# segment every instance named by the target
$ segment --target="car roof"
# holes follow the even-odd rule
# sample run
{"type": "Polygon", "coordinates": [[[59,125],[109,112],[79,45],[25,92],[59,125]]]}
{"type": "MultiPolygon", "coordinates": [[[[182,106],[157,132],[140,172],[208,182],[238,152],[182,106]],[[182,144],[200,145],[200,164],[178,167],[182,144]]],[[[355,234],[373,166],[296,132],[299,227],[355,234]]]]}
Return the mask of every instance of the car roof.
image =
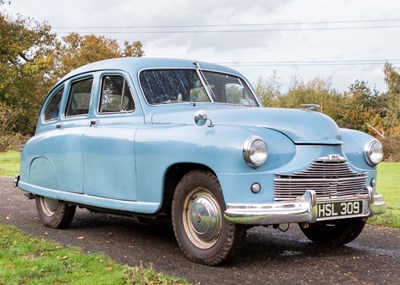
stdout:
{"type": "Polygon", "coordinates": [[[116,58],[99,61],[82,66],[70,72],[62,78],[59,82],[63,81],[71,77],[79,74],[101,70],[121,70],[133,73],[138,73],[140,70],[154,68],[194,68],[198,64],[203,70],[212,70],[224,72],[242,76],[240,73],[230,68],[216,64],[204,62],[201,62],[194,60],[167,58],[139,57],[127,57],[123,58],[116,58]]]}

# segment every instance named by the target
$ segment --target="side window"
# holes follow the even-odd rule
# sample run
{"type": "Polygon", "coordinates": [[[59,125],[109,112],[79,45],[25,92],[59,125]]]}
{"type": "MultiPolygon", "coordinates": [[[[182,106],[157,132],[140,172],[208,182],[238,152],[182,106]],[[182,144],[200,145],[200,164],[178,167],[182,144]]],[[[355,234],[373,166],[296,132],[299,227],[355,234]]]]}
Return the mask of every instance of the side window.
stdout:
{"type": "Polygon", "coordinates": [[[66,112],[65,114],[67,117],[72,116],[86,115],[89,111],[91,91],[92,87],[93,79],[91,78],[82,80],[72,83],[69,95],[66,112]]]}
{"type": "Polygon", "coordinates": [[[99,113],[107,113],[128,112],[133,111],[135,107],[131,92],[127,83],[124,77],[119,75],[108,75],[103,77],[102,82],[101,96],[100,100],[99,113]]]}
{"type": "Polygon", "coordinates": [[[251,91],[246,84],[241,78],[231,75],[218,73],[214,72],[204,71],[205,79],[211,90],[215,98],[215,101],[219,102],[249,106],[257,106],[257,102],[253,95],[251,91]]]}
{"type": "Polygon", "coordinates": [[[57,92],[54,93],[48,102],[47,106],[45,107],[44,114],[44,120],[47,121],[57,120],[59,114],[60,104],[64,88],[60,88],[57,92]]]}
{"type": "Polygon", "coordinates": [[[238,104],[242,104],[243,100],[246,100],[246,95],[245,90],[242,85],[234,83],[230,83],[225,85],[225,89],[226,99],[228,103],[238,104]]]}
{"type": "Polygon", "coordinates": [[[194,69],[170,69],[166,70],[146,70],[140,73],[139,77],[142,89],[148,103],[153,105],[156,104],[166,104],[186,102],[210,102],[210,101],[197,73],[194,69]]]}

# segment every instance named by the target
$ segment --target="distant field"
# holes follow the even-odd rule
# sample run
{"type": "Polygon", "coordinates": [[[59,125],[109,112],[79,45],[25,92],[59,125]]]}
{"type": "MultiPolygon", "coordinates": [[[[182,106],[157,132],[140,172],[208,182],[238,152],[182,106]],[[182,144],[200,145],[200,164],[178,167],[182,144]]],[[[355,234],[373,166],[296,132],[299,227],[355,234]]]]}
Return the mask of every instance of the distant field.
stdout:
{"type": "MultiPolygon", "coordinates": [[[[387,205],[387,209],[385,214],[374,217],[368,220],[370,223],[400,228],[400,163],[383,162],[379,165],[378,170],[377,188],[379,193],[384,195],[387,205]]],[[[15,176],[19,171],[20,152],[15,151],[11,151],[4,153],[0,153],[0,176],[15,176]]]]}

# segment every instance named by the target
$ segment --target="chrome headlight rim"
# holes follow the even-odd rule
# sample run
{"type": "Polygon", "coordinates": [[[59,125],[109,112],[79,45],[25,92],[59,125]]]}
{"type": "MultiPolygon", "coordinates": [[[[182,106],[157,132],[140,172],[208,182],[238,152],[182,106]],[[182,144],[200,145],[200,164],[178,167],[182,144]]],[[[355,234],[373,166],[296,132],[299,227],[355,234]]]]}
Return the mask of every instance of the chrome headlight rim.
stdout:
{"type": "Polygon", "coordinates": [[[243,157],[247,165],[248,165],[253,168],[257,168],[261,166],[267,161],[268,155],[268,146],[264,139],[259,136],[255,135],[250,137],[245,141],[245,142],[243,146],[243,157]]]}
{"type": "Polygon", "coordinates": [[[383,158],[383,148],[381,143],[376,139],[373,139],[367,143],[364,148],[364,156],[366,161],[368,165],[373,166],[375,166],[381,162],[383,158]]]}

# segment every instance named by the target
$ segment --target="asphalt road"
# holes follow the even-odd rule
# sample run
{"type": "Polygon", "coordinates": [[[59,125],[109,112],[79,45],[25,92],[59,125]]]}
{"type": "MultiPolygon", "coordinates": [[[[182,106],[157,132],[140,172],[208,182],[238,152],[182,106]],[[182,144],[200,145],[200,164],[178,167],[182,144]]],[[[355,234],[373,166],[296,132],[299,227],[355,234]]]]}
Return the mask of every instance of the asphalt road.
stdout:
{"type": "Polygon", "coordinates": [[[0,177],[0,223],[12,225],[32,235],[58,241],[68,245],[79,246],[87,252],[102,252],[110,256],[121,264],[151,266],[158,271],[171,275],[183,277],[196,284],[392,284],[400,284],[400,230],[367,225],[362,234],[354,242],[342,247],[327,247],[315,245],[306,239],[295,224],[287,232],[261,227],[254,228],[248,231],[247,240],[242,251],[234,260],[220,267],[211,267],[195,264],[185,259],[176,242],[171,228],[167,226],[149,226],[137,224],[134,219],[101,214],[95,214],[83,209],[79,209],[70,228],[66,230],[55,230],[43,227],[37,216],[34,200],[28,200],[21,191],[13,188],[12,177],[0,177]]]}

